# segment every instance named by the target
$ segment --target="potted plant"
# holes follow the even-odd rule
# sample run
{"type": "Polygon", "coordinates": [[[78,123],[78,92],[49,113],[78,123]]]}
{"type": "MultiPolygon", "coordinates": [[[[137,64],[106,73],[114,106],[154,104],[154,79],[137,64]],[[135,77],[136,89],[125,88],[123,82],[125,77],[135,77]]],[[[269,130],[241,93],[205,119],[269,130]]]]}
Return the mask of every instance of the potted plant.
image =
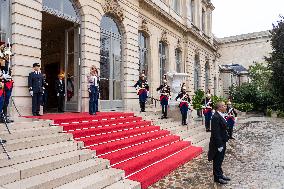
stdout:
{"type": "Polygon", "coordinates": [[[198,117],[201,117],[202,115],[202,110],[204,95],[205,95],[204,91],[203,91],[199,89],[196,92],[195,90],[195,94],[192,98],[192,104],[194,109],[198,111],[197,112],[198,117]]]}

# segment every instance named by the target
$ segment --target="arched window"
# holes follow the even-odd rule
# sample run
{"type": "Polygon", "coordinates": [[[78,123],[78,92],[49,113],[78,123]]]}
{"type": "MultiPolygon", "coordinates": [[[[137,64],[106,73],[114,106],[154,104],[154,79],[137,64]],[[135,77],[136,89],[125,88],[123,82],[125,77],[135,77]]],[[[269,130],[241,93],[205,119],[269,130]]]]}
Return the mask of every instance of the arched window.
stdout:
{"type": "Polygon", "coordinates": [[[191,20],[193,24],[195,22],[194,18],[195,20],[195,0],[191,0],[191,20]]]}
{"type": "Polygon", "coordinates": [[[205,11],[206,10],[202,9],[202,31],[206,32],[205,31],[205,20],[206,18],[205,11]]]}
{"type": "Polygon", "coordinates": [[[148,74],[148,63],[147,59],[148,51],[147,39],[146,35],[143,32],[139,32],[139,73],[141,73],[144,69],[147,76],[148,74]]]}
{"type": "Polygon", "coordinates": [[[160,67],[160,78],[161,78],[160,82],[162,83],[162,79],[164,74],[166,74],[166,67],[167,55],[166,51],[167,49],[167,45],[163,42],[161,41],[159,44],[159,51],[160,67]]]}
{"type": "Polygon", "coordinates": [[[207,61],[205,65],[205,90],[206,92],[209,88],[210,78],[210,71],[209,62],[207,61]]]}
{"type": "Polygon", "coordinates": [[[5,42],[7,42],[7,38],[11,37],[10,36],[10,0],[0,0],[0,41],[5,42]]]}
{"type": "Polygon", "coordinates": [[[78,15],[74,6],[76,4],[72,1],[74,0],[43,0],[43,7],[44,11],[48,12],[59,17],[61,17],[67,20],[78,23],[80,22],[78,15]]]}
{"type": "Polygon", "coordinates": [[[122,103],[122,89],[123,91],[122,84],[122,39],[121,32],[117,23],[112,17],[106,15],[102,17],[100,28],[101,26],[101,31],[100,36],[101,40],[100,55],[100,73],[101,81],[100,79],[101,87],[101,91],[100,100],[104,100],[102,106],[104,108],[109,108],[120,107],[122,103]]]}
{"type": "Polygon", "coordinates": [[[200,69],[199,56],[197,55],[195,55],[194,66],[194,91],[198,90],[199,89],[199,85],[200,81],[199,83],[200,69]]]}
{"type": "Polygon", "coordinates": [[[176,66],[176,72],[179,73],[183,70],[181,70],[182,62],[182,53],[180,49],[176,49],[175,52],[176,66]]]}

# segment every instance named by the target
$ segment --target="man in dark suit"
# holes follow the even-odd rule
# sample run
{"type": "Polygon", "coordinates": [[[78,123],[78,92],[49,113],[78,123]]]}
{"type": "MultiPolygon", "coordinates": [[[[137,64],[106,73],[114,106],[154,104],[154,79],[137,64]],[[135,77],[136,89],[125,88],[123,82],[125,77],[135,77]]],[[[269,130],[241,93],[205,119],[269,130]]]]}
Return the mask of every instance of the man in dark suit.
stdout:
{"type": "Polygon", "coordinates": [[[30,94],[32,97],[32,114],[35,116],[42,116],[39,114],[41,102],[44,89],[43,82],[43,76],[40,71],[40,64],[38,63],[34,63],[33,66],[34,71],[29,74],[28,81],[28,85],[30,94]]]}
{"type": "Polygon", "coordinates": [[[63,74],[59,74],[58,77],[58,81],[57,79],[55,85],[57,97],[58,103],[58,112],[64,112],[64,107],[65,91],[65,85],[64,76],[63,74]]]}
{"type": "Polygon", "coordinates": [[[225,103],[221,101],[216,103],[216,110],[212,118],[211,123],[211,135],[210,139],[208,156],[208,160],[211,161],[213,160],[213,168],[214,182],[216,182],[222,184],[227,184],[227,181],[230,181],[230,178],[224,176],[221,166],[224,159],[226,148],[226,141],[227,143],[229,137],[227,133],[227,123],[224,117],[226,111],[226,107],[225,103]]]}

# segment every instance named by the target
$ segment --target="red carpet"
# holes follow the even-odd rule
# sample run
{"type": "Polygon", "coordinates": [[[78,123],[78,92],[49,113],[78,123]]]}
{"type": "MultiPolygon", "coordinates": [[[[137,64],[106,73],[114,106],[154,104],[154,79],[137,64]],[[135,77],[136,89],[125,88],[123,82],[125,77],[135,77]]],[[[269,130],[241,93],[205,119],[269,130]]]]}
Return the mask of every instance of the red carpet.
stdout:
{"type": "Polygon", "coordinates": [[[190,142],[182,141],[179,136],[172,135],[169,131],[161,130],[159,126],[155,126],[149,121],[145,121],[140,117],[135,117],[133,113],[111,112],[98,112],[97,115],[92,116],[87,113],[46,114],[42,116],[25,116],[28,117],[37,118],[50,120],[54,120],[54,123],[63,127],[64,132],[72,133],[75,140],[84,142],[85,147],[96,151],[97,157],[109,159],[112,167],[124,170],[127,178],[140,182],[143,189],[153,184],[183,164],[189,161],[202,153],[202,148],[193,146],[192,147],[190,142]]]}

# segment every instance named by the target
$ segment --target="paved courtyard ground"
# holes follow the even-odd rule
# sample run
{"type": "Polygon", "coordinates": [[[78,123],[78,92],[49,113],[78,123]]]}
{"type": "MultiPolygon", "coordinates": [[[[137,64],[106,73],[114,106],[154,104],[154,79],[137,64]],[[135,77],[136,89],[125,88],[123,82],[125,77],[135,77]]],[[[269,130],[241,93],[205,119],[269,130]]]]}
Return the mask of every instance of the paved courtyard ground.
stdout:
{"type": "Polygon", "coordinates": [[[260,117],[252,117],[244,121],[238,123],[235,135],[236,140],[229,141],[227,151],[223,166],[223,170],[227,176],[231,177],[232,181],[228,184],[224,186],[214,183],[212,177],[212,162],[207,162],[207,152],[198,158],[186,164],[170,174],[170,175],[153,185],[150,189],[202,189],[221,188],[244,189],[284,189],[284,120],[260,117]]]}

